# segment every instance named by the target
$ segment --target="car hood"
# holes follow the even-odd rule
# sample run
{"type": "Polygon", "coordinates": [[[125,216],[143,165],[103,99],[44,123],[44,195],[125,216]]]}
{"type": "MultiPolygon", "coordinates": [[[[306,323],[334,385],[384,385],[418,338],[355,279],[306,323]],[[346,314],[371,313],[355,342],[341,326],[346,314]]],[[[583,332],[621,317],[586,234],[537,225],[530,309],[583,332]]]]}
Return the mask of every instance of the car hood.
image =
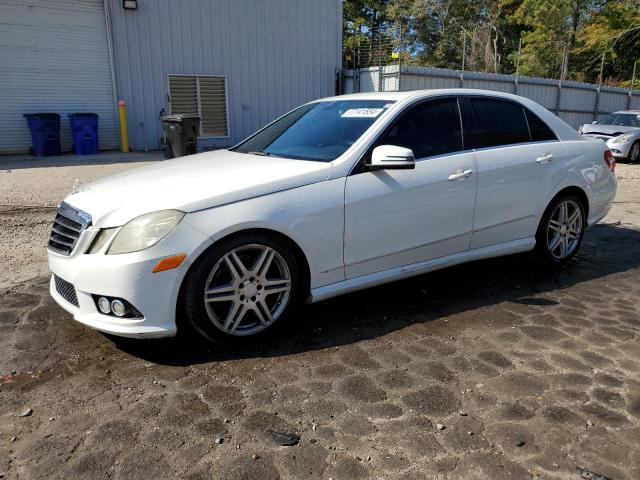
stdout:
{"type": "Polygon", "coordinates": [[[619,125],[587,124],[584,124],[582,128],[582,134],[590,134],[594,135],[598,134],[602,134],[606,136],[615,137],[621,135],[630,131],[636,130],[640,131],[640,129],[636,127],[632,127],[619,125]]]}
{"type": "Polygon", "coordinates": [[[107,177],[83,186],[66,198],[65,202],[90,214],[94,225],[101,227],[119,226],[142,214],[165,209],[178,209],[187,213],[318,182],[327,179],[331,167],[330,163],[243,154],[225,150],[219,150],[160,162],[107,177]]]}

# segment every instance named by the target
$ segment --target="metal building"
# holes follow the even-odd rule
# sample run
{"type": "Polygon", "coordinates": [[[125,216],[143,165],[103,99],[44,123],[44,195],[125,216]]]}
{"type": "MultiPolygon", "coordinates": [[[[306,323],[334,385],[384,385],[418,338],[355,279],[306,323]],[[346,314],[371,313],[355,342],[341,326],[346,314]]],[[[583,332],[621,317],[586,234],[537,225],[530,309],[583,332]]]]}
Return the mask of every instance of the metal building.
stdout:
{"type": "Polygon", "coordinates": [[[61,137],[63,150],[71,149],[71,138],[66,114],[84,111],[97,113],[100,117],[100,140],[103,148],[116,148],[118,135],[115,114],[113,80],[109,58],[108,37],[103,0],[0,0],[0,153],[16,153],[28,151],[32,141],[22,113],[53,112],[61,114],[62,133],[61,137]]]}
{"type": "Polygon", "coordinates": [[[94,112],[100,115],[100,148],[118,148],[117,99],[127,101],[130,145],[135,150],[160,148],[162,129],[158,118],[161,110],[170,113],[197,113],[203,117],[199,148],[211,148],[231,145],[298,104],[335,93],[337,75],[341,68],[342,0],[0,0],[0,153],[25,152],[30,145],[29,132],[22,114],[46,111],[62,114],[62,150],[70,149],[70,135],[65,113],[94,112]]]}

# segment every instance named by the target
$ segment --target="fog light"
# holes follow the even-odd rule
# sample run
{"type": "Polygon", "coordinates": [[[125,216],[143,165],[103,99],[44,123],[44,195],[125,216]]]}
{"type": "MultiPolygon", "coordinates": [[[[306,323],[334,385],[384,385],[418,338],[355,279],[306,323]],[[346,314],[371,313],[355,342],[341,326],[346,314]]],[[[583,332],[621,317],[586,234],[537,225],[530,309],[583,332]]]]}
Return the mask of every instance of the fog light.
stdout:
{"type": "Polygon", "coordinates": [[[123,302],[119,300],[116,299],[111,302],[111,309],[114,315],[119,316],[117,317],[122,317],[124,316],[126,312],[126,308],[123,302]]]}
{"type": "Polygon", "coordinates": [[[108,299],[104,297],[100,297],[98,301],[98,306],[101,312],[105,314],[109,314],[111,311],[111,305],[109,299],[108,299]]]}

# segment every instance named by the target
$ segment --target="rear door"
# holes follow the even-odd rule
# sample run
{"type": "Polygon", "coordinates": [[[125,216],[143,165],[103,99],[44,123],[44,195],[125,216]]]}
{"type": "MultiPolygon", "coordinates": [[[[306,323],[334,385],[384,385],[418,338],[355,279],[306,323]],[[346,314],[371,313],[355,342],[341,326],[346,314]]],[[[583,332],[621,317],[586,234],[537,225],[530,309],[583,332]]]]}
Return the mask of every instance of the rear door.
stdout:
{"type": "Polygon", "coordinates": [[[379,145],[395,145],[412,149],[416,158],[416,165],[414,170],[357,170],[347,177],[345,189],[345,238],[344,253],[347,278],[352,278],[430,259],[466,251],[470,244],[476,191],[476,165],[473,152],[464,150],[457,97],[446,97],[426,101],[408,108],[369,149],[379,145]]]}
{"type": "Polygon", "coordinates": [[[563,145],[544,122],[522,105],[513,101],[483,96],[469,96],[463,103],[463,116],[465,139],[475,150],[478,169],[477,184],[477,199],[474,220],[474,230],[470,249],[477,248],[534,236],[537,228],[537,216],[550,191],[559,179],[566,154],[563,145]]]}

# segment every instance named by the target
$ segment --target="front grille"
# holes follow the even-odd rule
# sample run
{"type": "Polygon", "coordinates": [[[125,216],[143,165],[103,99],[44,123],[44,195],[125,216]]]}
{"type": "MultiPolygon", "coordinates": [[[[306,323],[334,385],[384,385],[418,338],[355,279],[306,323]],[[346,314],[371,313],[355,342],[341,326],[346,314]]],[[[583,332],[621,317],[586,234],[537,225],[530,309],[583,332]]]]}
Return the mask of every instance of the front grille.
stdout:
{"type": "Polygon", "coordinates": [[[47,246],[51,250],[64,255],[70,255],[74,249],[81,234],[84,229],[91,225],[91,215],[74,208],[63,202],[59,207],[56,216],[54,220],[51,235],[47,246]]]}
{"type": "Polygon", "coordinates": [[[79,307],[78,299],[76,294],[75,287],[70,283],[61,278],[54,274],[54,279],[56,290],[67,302],[77,307],[79,307]]]}

